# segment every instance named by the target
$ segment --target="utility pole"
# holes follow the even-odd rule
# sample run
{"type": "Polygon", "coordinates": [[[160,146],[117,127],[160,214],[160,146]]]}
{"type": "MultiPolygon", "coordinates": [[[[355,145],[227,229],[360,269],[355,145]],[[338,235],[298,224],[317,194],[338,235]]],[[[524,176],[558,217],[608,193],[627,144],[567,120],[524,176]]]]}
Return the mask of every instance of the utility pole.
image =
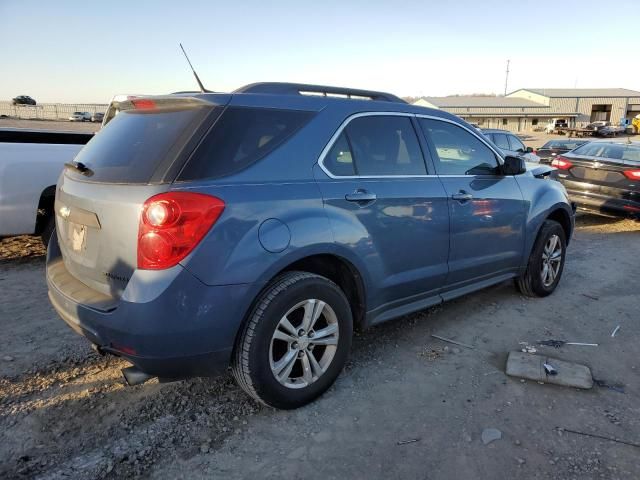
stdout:
{"type": "Polygon", "coordinates": [[[507,60],[507,63],[505,81],[504,94],[506,97],[507,91],[508,82],[509,70],[510,60],[507,60]]]}

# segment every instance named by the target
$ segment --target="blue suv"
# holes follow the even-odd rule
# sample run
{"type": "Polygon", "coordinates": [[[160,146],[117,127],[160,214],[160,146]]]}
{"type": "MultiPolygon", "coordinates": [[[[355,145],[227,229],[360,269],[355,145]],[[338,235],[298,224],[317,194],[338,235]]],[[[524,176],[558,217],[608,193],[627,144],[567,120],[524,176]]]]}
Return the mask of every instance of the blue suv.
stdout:
{"type": "Polygon", "coordinates": [[[116,106],[119,112],[66,167],[58,181],[55,203],[57,235],[52,236],[46,260],[50,302],[69,326],[90,340],[98,351],[124,357],[134,365],[122,371],[130,385],[155,377],[170,379],[215,374],[230,367],[243,389],[262,403],[280,408],[294,408],[314,400],[336,380],[348,357],[354,328],[364,328],[512,278],[524,295],[547,296],[559,283],[575,214],[562,185],[553,179],[551,166],[527,167],[522,158],[506,156],[469,124],[448,113],[410,105],[393,95],[371,91],[282,83],[258,83],[228,94],[196,93],[125,99],[116,106]]]}

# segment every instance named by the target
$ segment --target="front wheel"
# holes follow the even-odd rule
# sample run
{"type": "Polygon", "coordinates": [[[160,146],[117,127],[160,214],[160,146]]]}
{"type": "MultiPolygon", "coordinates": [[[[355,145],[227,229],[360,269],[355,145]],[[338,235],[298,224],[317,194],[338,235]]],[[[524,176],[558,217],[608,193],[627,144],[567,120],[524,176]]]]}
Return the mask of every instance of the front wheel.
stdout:
{"type": "Polygon", "coordinates": [[[261,295],[249,317],[237,343],[232,365],[233,374],[240,386],[250,395],[262,403],[276,408],[291,409],[305,405],[324,393],[333,383],[345,365],[350,350],[353,330],[352,314],[349,303],[343,292],[336,284],[321,276],[304,272],[288,272],[275,279],[261,295]]]}
{"type": "Polygon", "coordinates": [[[550,295],[558,285],[563,271],[566,251],[566,236],[563,228],[557,221],[547,220],[543,223],[531,252],[525,273],[516,280],[516,285],[522,294],[533,297],[542,297],[550,295]]]}

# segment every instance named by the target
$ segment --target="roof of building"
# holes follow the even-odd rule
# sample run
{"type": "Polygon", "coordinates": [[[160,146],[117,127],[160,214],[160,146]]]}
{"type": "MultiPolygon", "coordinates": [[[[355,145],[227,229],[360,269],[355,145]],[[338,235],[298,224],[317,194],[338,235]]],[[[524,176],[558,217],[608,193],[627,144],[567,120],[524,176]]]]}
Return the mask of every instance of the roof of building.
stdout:
{"type": "Polygon", "coordinates": [[[509,94],[510,95],[518,91],[523,90],[552,98],[557,97],[568,97],[572,98],[581,97],[640,97],[640,92],[628,89],[620,88],[570,88],[566,89],[552,88],[523,88],[509,94]]]}
{"type": "MultiPolygon", "coordinates": [[[[425,97],[422,99],[430,104],[440,108],[453,107],[506,107],[546,107],[546,105],[521,98],[517,98],[485,96],[452,96],[448,97],[425,97]]],[[[424,103],[419,100],[415,103],[419,104],[424,103]]]]}

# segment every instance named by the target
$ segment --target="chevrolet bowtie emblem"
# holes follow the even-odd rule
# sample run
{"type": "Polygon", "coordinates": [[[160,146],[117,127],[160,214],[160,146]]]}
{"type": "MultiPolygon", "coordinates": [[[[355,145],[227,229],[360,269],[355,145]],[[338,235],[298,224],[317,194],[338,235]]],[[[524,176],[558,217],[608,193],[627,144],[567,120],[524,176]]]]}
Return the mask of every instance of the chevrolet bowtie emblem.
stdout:
{"type": "Polygon", "coordinates": [[[64,206],[59,209],[60,216],[64,218],[66,218],[65,219],[69,217],[70,213],[71,212],[69,207],[64,206]]]}

